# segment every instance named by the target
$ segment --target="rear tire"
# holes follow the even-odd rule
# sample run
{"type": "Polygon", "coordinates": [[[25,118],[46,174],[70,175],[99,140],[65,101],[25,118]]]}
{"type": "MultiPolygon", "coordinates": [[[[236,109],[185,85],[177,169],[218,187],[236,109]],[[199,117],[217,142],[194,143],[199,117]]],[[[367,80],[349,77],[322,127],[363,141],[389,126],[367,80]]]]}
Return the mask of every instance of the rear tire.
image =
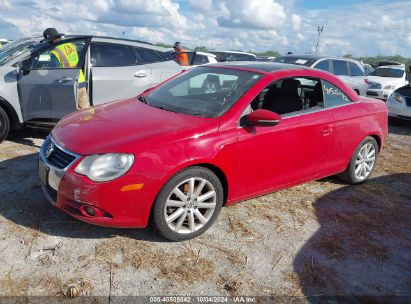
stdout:
{"type": "Polygon", "coordinates": [[[8,116],[4,109],[0,107],[0,143],[7,138],[8,135],[10,130],[10,121],[8,116]]]}
{"type": "Polygon", "coordinates": [[[156,231],[165,238],[172,241],[181,241],[191,239],[200,235],[206,231],[213,223],[218,216],[224,201],[224,190],[218,177],[209,169],[202,167],[190,167],[178,173],[165,184],[159,193],[153,205],[152,216],[153,224],[156,231]]]}
{"type": "Polygon", "coordinates": [[[341,179],[346,182],[352,184],[357,184],[365,182],[371,175],[375,167],[378,156],[378,145],[376,141],[373,137],[366,137],[358,146],[354,152],[352,157],[345,171],[337,175],[341,179]]]}

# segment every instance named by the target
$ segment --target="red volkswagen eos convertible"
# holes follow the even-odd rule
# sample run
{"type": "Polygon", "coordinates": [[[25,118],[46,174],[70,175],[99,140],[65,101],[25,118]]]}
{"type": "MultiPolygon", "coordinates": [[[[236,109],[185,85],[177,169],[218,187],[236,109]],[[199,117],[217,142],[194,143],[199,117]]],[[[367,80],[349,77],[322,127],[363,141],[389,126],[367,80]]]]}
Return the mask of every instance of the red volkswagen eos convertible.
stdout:
{"type": "Polygon", "coordinates": [[[333,75],[317,70],[292,65],[269,63],[226,63],[198,67],[182,74],[143,94],[131,99],[107,104],[73,114],[60,121],[42,146],[39,161],[39,172],[44,192],[51,203],[77,219],[93,224],[117,227],[146,227],[151,219],[156,230],[166,238],[175,241],[193,238],[205,232],[214,222],[223,206],[312,180],[336,174],[348,183],[357,184],[367,180],[375,167],[377,156],[384,144],[387,134],[387,108],[384,102],[359,96],[333,75]]]}

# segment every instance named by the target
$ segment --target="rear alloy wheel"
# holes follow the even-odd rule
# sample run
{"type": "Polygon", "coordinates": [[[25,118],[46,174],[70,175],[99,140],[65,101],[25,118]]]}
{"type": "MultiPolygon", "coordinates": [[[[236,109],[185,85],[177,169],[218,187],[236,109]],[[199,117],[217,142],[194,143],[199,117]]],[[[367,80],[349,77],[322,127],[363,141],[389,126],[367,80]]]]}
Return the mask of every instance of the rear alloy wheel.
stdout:
{"type": "Polygon", "coordinates": [[[153,217],[155,228],[161,235],[170,240],[175,241],[187,240],[200,235],[210,227],[220,212],[223,201],[223,190],[220,182],[217,176],[211,171],[202,167],[192,167],[181,172],[175,176],[164,186],[156,200],[153,211],[153,217]]]}
{"type": "Polygon", "coordinates": [[[4,140],[6,139],[10,130],[10,121],[8,116],[6,112],[0,107],[0,143],[4,140]]]}
{"type": "Polygon", "coordinates": [[[353,155],[351,160],[347,168],[343,173],[339,174],[340,178],[349,183],[355,184],[360,183],[365,181],[369,178],[371,174],[374,169],[378,155],[378,145],[375,139],[371,137],[367,137],[367,138],[363,140],[357,148],[353,155]]]}

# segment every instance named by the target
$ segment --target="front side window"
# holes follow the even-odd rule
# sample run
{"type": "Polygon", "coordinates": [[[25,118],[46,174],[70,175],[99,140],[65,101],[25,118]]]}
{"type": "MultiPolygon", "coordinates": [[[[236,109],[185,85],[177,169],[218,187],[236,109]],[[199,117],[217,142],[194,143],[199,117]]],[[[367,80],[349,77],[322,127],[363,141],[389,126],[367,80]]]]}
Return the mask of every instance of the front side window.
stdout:
{"type": "Polygon", "coordinates": [[[340,75],[349,76],[348,68],[347,63],[346,61],[340,60],[332,60],[333,66],[333,73],[336,75],[340,75]]]}
{"type": "Polygon", "coordinates": [[[347,95],[341,90],[334,85],[324,80],[322,80],[322,84],[324,96],[325,107],[328,108],[342,105],[350,103],[351,101],[347,95]]]}
{"type": "Polygon", "coordinates": [[[198,67],[182,74],[154,90],[144,98],[144,102],[152,106],[166,110],[191,115],[196,115],[204,117],[217,117],[222,115],[236,103],[240,97],[244,95],[260,78],[261,74],[257,73],[232,69],[220,68],[198,67]]]}
{"type": "Polygon", "coordinates": [[[45,69],[68,68],[82,68],[84,64],[85,51],[86,45],[86,40],[72,40],[70,41],[66,41],[53,45],[45,50],[35,55],[32,59],[32,69],[45,69]]]}
{"type": "Polygon", "coordinates": [[[129,66],[136,65],[138,62],[136,54],[130,46],[121,44],[107,43],[101,43],[97,42],[92,44],[91,49],[91,62],[94,67],[114,67],[129,66]]]}
{"type": "Polygon", "coordinates": [[[352,76],[365,76],[365,74],[363,70],[355,63],[353,62],[349,62],[350,69],[351,75],[352,76]]]}
{"type": "Polygon", "coordinates": [[[251,110],[264,109],[272,111],[284,117],[291,116],[318,111],[324,109],[324,100],[321,82],[319,78],[297,77],[295,78],[286,78],[274,82],[265,88],[251,103],[251,110]]]}

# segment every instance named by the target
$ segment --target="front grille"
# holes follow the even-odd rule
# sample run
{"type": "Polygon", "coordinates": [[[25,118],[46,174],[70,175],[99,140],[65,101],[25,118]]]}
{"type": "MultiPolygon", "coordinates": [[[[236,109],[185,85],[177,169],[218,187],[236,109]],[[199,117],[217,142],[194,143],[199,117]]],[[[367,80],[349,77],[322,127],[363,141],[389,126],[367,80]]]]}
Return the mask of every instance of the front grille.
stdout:
{"type": "Polygon", "coordinates": [[[69,154],[68,154],[59,148],[55,146],[54,145],[54,149],[51,153],[47,159],[48,163],[53,166],[59,169],[64,169],[74,161],[75,157],[69,154]]]}
{"type": "Polygon", "coordinates": [[[411,97],[407,96],[405,96],[406,103],[408,107],[411,107],[411,97]]]}
{"type": "Polygon", "coordinates": [[[47,139],[43,145],[42,153],[46,159],[48,164],[55,167],[56,168],[60,169],[64,169],[68,167],[76,158],[75,156],[68,153],[59,147],[55,144],[53,142],[50,138],[47,138],[47,139]]]}
{"type": "Polygon", "coordinates": [[[367,95],[374,96],[378,96],[378,93],[373,91],[367,91],[367,95]]]}
{"type": "Polygon", "coordinates": [[[57,191],[52,188],[51,186],[47,185],[46,188],[47,193],[54,202],[55,204],[57,201],[57,191]]]}

